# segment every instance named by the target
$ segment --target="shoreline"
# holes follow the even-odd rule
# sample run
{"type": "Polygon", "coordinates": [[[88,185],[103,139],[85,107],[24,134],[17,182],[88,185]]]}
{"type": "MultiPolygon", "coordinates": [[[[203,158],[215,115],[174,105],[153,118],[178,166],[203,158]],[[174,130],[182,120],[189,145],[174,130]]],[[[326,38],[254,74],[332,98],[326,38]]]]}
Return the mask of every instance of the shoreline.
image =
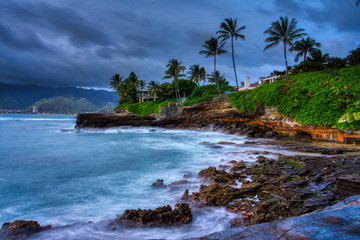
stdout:
{"type": "MultiPolygon", "coordinates": [[[[240,160],[235,163],[224,163],[229,165],[228,167],[224,166],[220,167],[218,167],[211,173],[206,175],[202,174],[201,174],[200,178],[204,179],[204,183],[208,184],[208,187],[205,188],[201,186],[199,190],[198,195],[194,197],[191,201],[197,201],[202,204],[204,204],[200,202],[205,199],[205,205],[206,207],[208,203],[206,201],[210,198],[208,197],[212,198],[214,196],[209,195],[209,191],[207,191],[209,186],[213,185],[213,186],[217,184],[216,188],[219,188],[216,190],[225,190],[225,192],[221,192],[226,194],[227,193],[233,189],[229,188],[221,188],[221,186],[232,186],[228,184],[232,177],[237,178],[241,177],[239,178],[244,182],[243,185],[244,185],[249,189],[248,192],[244,193],[238,193],[241,194],[246,194],[246,198],[248,198],[255,194],[259,189],[258,187],[250,186],[248,185],[252,183],[247,182],[247,180],[240,176],[238,175],[241,175],[241,171],[252,171],[247,167],[246,166],[245,169],[240,160]],[[228,174],[223,174],[224,172],[220,169],[224,168],[229,174],[230,167],[232,168],[236,167],[235,175],[230,176],[230,178],[228,174]],[[202,190],[200,189],[203,188],[202,190]]],[[[298,142],[287,141],[290,139],[275,139],[273,142],[272,140],[270,145],[278,145],[279,142],[288,143],[288,145],[284,144],[283,145],[284,147],[289,149],[296,150],[296,143],[298,143],[297,145],[299,146],[299,142],[298,142]]],[[[304,150],[307,152],[320,153],[325,149],[327,149],[325,147],[321,148],[322,147],[309,147],[307,148],[297,149],[298,150],[304,150]]],[[[263,162],[263,163],[259,162],[259,164],[263,164],[268,160],[264,160],[262,157],[266,157],[267,153],[259,151],[259,153],[249,153],[261,158],[257,159],[263,162]]],[[[330,152],[327,153],[331,153],[334,155],[339,155],[340,153],[336,151],[341,150],[341,147],[336,147],[330,146],[330,152]]],[[[230,144],[232,143],[226,142],[219,142],[215,143],[211,143],[207,146],[212,147],[222,145],[230,144]]],[[[309,145],[309,146],[314,145],[311,143],[318,143],[312,141],[304,140],[304,142],[300,143],[301,146],[305,143],[309,145]]],[[[232,207],[231,211],[237,211],[236,208],[241,208],[241,203],[237,203],[238,206],[230,206],[232,207]]],[[[345,145],[349,147],[349,150],[353,149],[354,150],[358,150],[357,146],[347,145],[345,145]]],[[[304,180],[300,180],[298,181],[289,181],[289,183],[293,183],[296,189],[298,183],[295,182],[303,181],[304,180]]],[[[286,171],[291,170],[298,170],[295,168],[282,168],[286,171]]],[[[335,158],[344,158],[343,151],[340,156],[335,156],[335,158]]],[[[272,167],[273,168],[275,169],[280,165],[276,164],[270,167],[270,171],[272,167]]],[[[249,145],[254,144],[254,142],[248,141],[248,142],[243,145],[249,145]]],[[[331,202],[326,204],[332,205],[332,203],[337,203],[334,201],[331,202]]],[[[321,158],[327,158],[330,156],[321,156],[323,157],[318,157],[321,158]]],[[[230,230],[226,231],[227,233],[232,232],[234,231],[230,229],[230,230]]],[[[239,222],[239,221],[235,221],[234,224],[240,223],[239,222]]],[[[296,158],[296,156],[289,156],[292,158],[296,158]]],[[[317,209],[318,210],[322,208],[326,206],[320,206],[322,207],[317,209]]],[[[349,157],[348,159],[352,159],[354,157],[349,157]]],[[[331,183],[334,184],[334,178],[331,183]]],[[[340,144],[339,145],[343,146],[346,144],[340,144]]],[[[295,159],[295,161],[299,161],[299,159],[295,159]]],[[[230,202],[233,200],[230,200],[229,204],[233,204],[230,202]]],[[[255,225],[251,225],[251,226],[255,226],[258,224],[253,224],[255,225]]],[[[228,198],[223,201],[228,201],[228,198]]],[[[194,130],[200,130],[198,129],[191,129],[194,130]]],[[[210,203],[210,207],[212,204],[214,203],[210,203]]],[[[207,170],[206,168],[202,171],[207,170]]],[[[234,196],[236,197],[237,192],[234,196]]],[[[288,219],[292,218],[293,217],[289,217],[288,219]]],[[[189,199],[189,196],[186,197],[189,199]]],[[[327,143],[325,144],[329,144],[331,143],[327,143]]],[[[290,167],[292,166],[288,166],[286,167],[290,167]]],[[[334,143],[337,145],[339,144],[334,143]]],[[[300,162],[302,162],[301,159],[300,162]]],[[[181,181],[180,178],[179,181],[181,181]]],[[[286,166],[281,166],[284,167],[286,166]]],[[[247,212],[250,213],[252,212],[247,212]]],[[[228,238],[223,238],[226,239],[228,238]]]]}

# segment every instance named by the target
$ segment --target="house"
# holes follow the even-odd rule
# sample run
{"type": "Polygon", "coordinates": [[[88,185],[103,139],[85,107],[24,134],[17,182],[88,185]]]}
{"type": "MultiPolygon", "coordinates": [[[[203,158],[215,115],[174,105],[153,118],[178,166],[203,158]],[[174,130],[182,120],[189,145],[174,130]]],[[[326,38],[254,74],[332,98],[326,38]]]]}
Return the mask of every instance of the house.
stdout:
{"type": "Polygon", "coordinates": [[[260,85],[268,83],[269,84],[273,83],[275,80],[281,77],[280,75],[269,75],[271,76],[264,77],[260,77],[259,80],[260,85]]]}

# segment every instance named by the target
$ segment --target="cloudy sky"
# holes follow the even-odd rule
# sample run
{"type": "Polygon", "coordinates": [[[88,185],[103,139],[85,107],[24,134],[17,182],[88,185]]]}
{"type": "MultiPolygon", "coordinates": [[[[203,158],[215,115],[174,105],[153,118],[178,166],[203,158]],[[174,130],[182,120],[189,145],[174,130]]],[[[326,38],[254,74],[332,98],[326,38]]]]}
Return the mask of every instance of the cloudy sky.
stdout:
{"type": "MultiPolygon", "coordinates": [[[[224,0],[99,0],[0,0],[0,82],[5,83],[27,85],[31,84],[49,86],[73,86],[106,88],[112,75],[116,73],[127,77],[132,70],[142,79],[148,82],[152,80],[161,81],[168,61],[173,58],[178,59],[188,68],[193,64],[200,64],[210,73],[213,68],[213,59],[198,54],[204,42],[214,36],[224,18],[237,18],[239,26],[245,25],[246,29],[242,32],[245,36],[245,40],[238,39],[235,43],[235,55],[238,78],[242,80],[246,76],[250,76],[253,82],[257,81],[258,77],[267,75],[275,69],[284,70],[283,49],[279,46],[264,52],[266,34],[263,33],[271,24],[281,16],[298,19],[298,27],[304,28],[308,34],[322,44],[321,50],[331,56],[343,57],[360,45],[360,6],[356,7],[356,0],[224,0]]],[[[226,47],[229,53],[218,57],[218,69],[235,85],[229,43],[226,47]]],[[[294,54],[289,54],[289,64],[294,65],[294,54]]]]}

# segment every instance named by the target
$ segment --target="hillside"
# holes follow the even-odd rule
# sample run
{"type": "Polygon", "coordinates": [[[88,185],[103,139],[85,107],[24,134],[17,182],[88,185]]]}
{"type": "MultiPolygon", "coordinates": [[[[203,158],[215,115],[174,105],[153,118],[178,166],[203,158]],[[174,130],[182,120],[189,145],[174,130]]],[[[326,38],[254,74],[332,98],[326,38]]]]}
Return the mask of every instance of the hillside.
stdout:
{"type": "Polygon", "coordinates": [[[103,90],[90,90],[73,87],[61,88],[57,88],[34,86],[19,86],[3,84],[0,84],[0,108],[7,109],[19,109],[23,110],[27,108],[31,105],[40,100],[46,98],[51,98],[59,96],[70,98],[84,98],[91,102],[99,108],[104,106],[108,102],[116,104],[118,99],[117,93],[107,91],[103,90]]]}
{"type": "MultiPolygon", "coordinates": [[[[89,112],[95,112],[99,111],[100,108],[95,105],[86,99],[84,98],[76,98],[70,97],[72,98],[63,97],[59,96],[59,97],[50,98],[46,99],[42,99],[33,104],[34,106],[38,106],[38,112],[54,113],[63,114],[69,114],[89,112]]],[[[31,106],[26,109],[26,112],[32,112],[32,108],[31,106]]]]}
{"type": "Polygon", "coordinates": [[[240,111],[247,110],[253,112],[257,111],[257,103],[269,106],[276,106],[278,113],[293,118],[298,122],[302,124],[315,124],[321,126],[330,126],[344,129],[349,128],[360,129],[360,121],[355,121],[351,123],[338,123],[339,119],[360,99],[360,65],[353,67],[348,67],[337,71],[329,72],[304,73],[295,75],[290,75],[286,78],[280,79],[271,84],[264,84],[252,90],[242,91],[230,94],[230,103],[240,111]]]}

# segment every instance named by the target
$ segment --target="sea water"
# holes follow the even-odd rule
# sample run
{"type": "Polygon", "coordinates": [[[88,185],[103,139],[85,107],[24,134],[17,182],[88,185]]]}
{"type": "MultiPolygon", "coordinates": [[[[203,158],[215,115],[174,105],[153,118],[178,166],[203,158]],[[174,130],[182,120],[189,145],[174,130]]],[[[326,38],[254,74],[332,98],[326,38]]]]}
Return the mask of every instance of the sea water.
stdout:
{"type": "Polygon", "coordinates": [[[195,214],[192,224],[176,227],[124,229],[111,232],[107,224],[126,209],[151,209],[166,205],[174,207],[186,188],[172,188],[154,189],[151,184],[158,179],[163,179],[166,185],[183,179],[184,174],[191,174],[190,183],[185,187],[190,188],[190,192],[197,191],[200,183],[196,176],[199,171],[210,166],[217,166],[231,160],[244,160],[252,164],[257,159],[246,153],[250,150],[257,150],[263,146],[251,147],[241,146],[247,139],[243,136],[219,133],[184,130],[169,130],[148,127],[144,128],[122,127],[107,129],[95,129],[75,130],[75,116],[57,115],[22,115],[0,114],[0,223],[20,219],[37,221],[42,225],[50,224],[55,228],[33,236],[32,239],[152,239],[156,238],[171,239],[181,239],[201,236],[230,228],[229,221],[237,216],[220,208],[206,208],[195,214]],[[232,145],[222,145],[222,148],[212,148],[202,142],[217,143],[221,141],[226,141],[236,143],[232,145]]]}

